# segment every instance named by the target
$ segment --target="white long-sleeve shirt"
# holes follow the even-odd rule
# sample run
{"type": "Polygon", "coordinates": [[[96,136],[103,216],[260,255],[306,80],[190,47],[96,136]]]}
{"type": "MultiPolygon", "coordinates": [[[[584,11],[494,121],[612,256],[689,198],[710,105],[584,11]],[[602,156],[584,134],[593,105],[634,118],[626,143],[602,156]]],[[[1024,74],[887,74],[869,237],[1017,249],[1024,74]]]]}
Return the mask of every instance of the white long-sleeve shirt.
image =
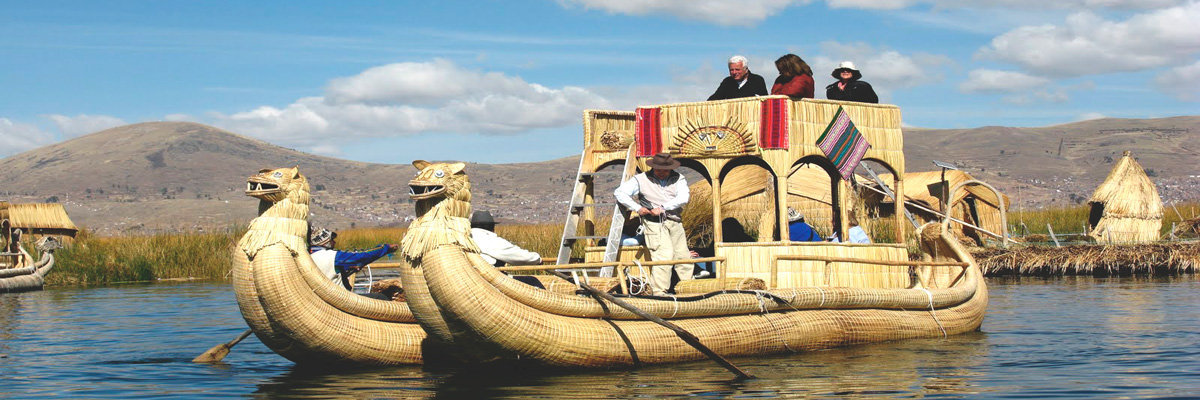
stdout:
{"type": "MultiPolygon", "coordinates": [[[[628,209],[636,211],[643,207],[635,199],[641,192],[641,188],[636,176],[621,184],[614,192],[614,196],[617,201],[628,209]]],[[[675,191],[675,197],[661,204],[654,204],[669,212],[676,212],[681,211],[682,207],[687,204],[690,198],[690,191],[685,178],[680,174],[677,180],[672,184],[666,186],[675,191]]],[[[650,173],[645,175],[650,182],[661,182],[650,173]]]]}
{"type": "Polygon", "coordinates": [[[497,260],[502,261],[510,265],[536,265],[541,263],[541,255],[535,252],[526,250],[516,245],[488,230],[479,228],[472,228],[471,231],[472,238],[480,250],[482,258],[486,261],[494,265],[497,260]]]}

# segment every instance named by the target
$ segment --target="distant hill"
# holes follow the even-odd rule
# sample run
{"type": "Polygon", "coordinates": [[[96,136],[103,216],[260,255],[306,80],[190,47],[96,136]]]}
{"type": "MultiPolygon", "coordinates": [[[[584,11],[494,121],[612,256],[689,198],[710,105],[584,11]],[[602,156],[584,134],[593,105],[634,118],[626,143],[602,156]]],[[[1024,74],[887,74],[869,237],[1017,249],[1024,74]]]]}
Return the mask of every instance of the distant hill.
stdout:
{"type": "MultiPolygon", "coordinates": [[[[307,154],[196,123],[178,122],[152,122],[117,127],[19,154],[0,160],[0,198],[15,201],[61,201],[77,224],[102,233],[223,228],[254,217],[258,201],[243,195],[245,179],[260,169],[296,165],[308,177],[313,190],[313,221],[340,227],[352,224],[366,226],[398,224],[413,213],[407,194],[407,182],[417,172],[413,166],[363,163],[307,154]]],[[[578,161],[577,157],[534,164],[468,165],[476,193],[475,202],[477,206],[519,210],[511,213],[499,212],[504,220],[548,220],[545,209],[558,209],[536,198],[518,195],[518,190],[532,182],[540,182],[538,196],[565,197],[571,191],[560,183],[572,180],[578,161]],[[555,189],[563,195],[547,196],[555,189]]]]}
{"type": "Polygon", "coordinates": [[[1195,178],[1200,172],[1200,115],[1156,119],[1120,119],[1108,118],[1037,128],[986,127],[970,129],[905,129],[905,150],[908,171],[937,170],[930,160],[952,162],[978,178],[993,184],[1024,206],[1067,205],[1086,200],[1103,180],[1124,151],[1129,150],[1157,184],[1165,202],[1200,199],[1200,179],[1195,178]]]}
{"type": "MultiPolygon", "coordinates": [[[[223,228],[248,221],[256,212],[256,201],[243,195],[245,178],[259,169],[298,165],[313,187],[313,221],[335,227],[400,225],[414,212],[407,196],[407,182],[416,172],[410,165],[372,164],[306,154],[200,124],[181,122],[151,122],[118,127],[0,159],[0,201],[62,201],[76,224],[101,233],[168,231],[223,228]]],[[[1200,116],[1154,119],[1103,119],[1039,128],[986,127],[971,129],[905,129],[905,147],[908,171],[934,170],[931,160],[950,162],[998,187],[1026,207],[1073,204],[1086,199],[1107,174],[1122,151],[1131,150],[1152,176],[1166,201],[1200,200],[1200,143],[1200,116]]],[[[476,208],[493,210],[502,220],[526,222],[559,222],[579,158],[570,156],[561,159],[532,163],[504,164],[468,164],[476,208]]],[[[596,193],[604,193],[616,184],[614,176],[606,176],[596,193]]]]}

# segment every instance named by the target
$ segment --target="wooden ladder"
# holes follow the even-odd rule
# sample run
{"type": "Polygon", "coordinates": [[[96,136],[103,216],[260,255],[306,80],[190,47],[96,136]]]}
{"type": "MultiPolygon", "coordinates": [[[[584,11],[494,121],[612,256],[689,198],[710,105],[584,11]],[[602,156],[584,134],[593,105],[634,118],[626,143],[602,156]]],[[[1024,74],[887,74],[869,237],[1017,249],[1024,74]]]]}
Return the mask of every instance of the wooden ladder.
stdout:
{"type": "MultiPolygon", "coordinates": [[[[581,158],[560,241],[560,248],[556,260],[558,264],[565,264],[569,263],[573,245],[579,240],[591,240],[606,239],[606,245],[604,261],[615,261],[620,250],[620,243],[625,220],[620,204],[615,202],[605,203],[588,202],[588,194],[594,187],[596,173],[587,171],[585,163],[588,158],[586,152],[581,158]],[[579,235],[578,228],[584,210],[590,208],[595,209],[606,206],[613,207],[609,232],[606,236],[594,235],[579,235]]],[[[630,178],[636,170],[635,155],[635,150],[632,144],[627,151],[621,183],[630,178]]],[[[612,276],[613,267],[606,267],[601,269],[599,276],[612,276]]],[[[571,270],[572,275],[583,271],[571,270]]]]}

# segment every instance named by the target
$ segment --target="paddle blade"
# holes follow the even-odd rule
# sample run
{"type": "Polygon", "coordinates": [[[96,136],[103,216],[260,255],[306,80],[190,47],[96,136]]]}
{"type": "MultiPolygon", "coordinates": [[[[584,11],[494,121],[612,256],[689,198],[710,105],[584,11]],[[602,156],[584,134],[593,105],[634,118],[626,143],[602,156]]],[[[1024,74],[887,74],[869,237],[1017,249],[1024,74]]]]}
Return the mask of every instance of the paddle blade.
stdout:
{"type": "Polygon", "coordinates": [[[228,343],[222,343],[215,346],[192,360],[195,363],[215,363],[219,362],[229,354],[231,347],[228,343]]]}
{"type": "Polygon", "coordinates": [[[252,330],[247,329],[236,338],[230,342],[219,344],[193,359],[192,362],[197,363],[215,363],[219,362],[229,354],[231,348],[247,337],[252,333],[252,330]]]}

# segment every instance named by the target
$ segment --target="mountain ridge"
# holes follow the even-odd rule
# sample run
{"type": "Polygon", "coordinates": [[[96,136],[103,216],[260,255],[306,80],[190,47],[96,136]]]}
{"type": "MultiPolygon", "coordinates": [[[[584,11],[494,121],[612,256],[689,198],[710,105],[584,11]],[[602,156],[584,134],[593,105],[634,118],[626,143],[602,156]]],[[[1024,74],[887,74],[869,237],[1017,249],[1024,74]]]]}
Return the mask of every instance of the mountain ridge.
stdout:
{"type": "MultiPolygon", "coordinates": [[[[202,124],[187,122],[147,122],[112,128],[0,159],[0,199],[18,202],[62,201],[76,223],[102,234],[219,229],[248,221],[256,213],[256,201],[243,195],[245,178],[262,168],[298,165],[312,186],[312,221],[333,227],[398,225],[413,217],[407,194],[407,182],[417,171],[412,165],[368,163],[309,154],[202,124]]],[[[1072,205],[1085,200],[1108,173],[1114,160],[1125,150],[1132,150],[1168,202],[1200,199],[1200,183],[1195,166],[1200,164],[1200,115],[1149,119],[1100,119],[1035,128],[994,126],[956,129],[904,128],[906,164],[909,172],[936,170],[931,160],[947,161],[1006,192],[1014,201],[1014,208],[1072,205]]],[[[577,155],[547,161],[504,164],[468,163],[476,209],[491,209],[503,222],[560,222],[579,160],[577,155]]],[[[617,184],[616,172],[603,176],[595,193],[603,193],[617,184]]]]}

